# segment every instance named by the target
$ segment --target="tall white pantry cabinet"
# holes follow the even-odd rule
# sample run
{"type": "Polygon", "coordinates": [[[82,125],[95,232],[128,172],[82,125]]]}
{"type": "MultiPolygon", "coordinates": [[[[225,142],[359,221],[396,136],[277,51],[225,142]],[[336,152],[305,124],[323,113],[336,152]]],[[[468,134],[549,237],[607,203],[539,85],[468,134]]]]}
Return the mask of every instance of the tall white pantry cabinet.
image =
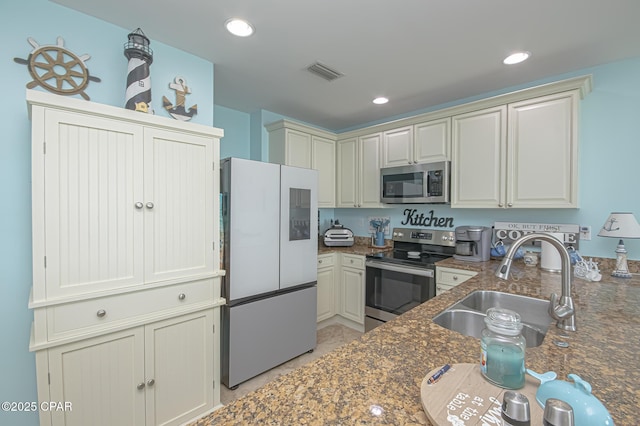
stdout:
{"type": "Polygon", "coordinates": [[[71,411],[40,412],[40,425],[177,425],[196,418],[219,406],[219,306],[226,302],[220,297],[219,228],[219,141],[224,131],[215,128],[30,90],[26,91],[32,130],[33,284],[29,306],[34,312],[30,350],[36,353],[38,400],[71,403],[71,411]]]}

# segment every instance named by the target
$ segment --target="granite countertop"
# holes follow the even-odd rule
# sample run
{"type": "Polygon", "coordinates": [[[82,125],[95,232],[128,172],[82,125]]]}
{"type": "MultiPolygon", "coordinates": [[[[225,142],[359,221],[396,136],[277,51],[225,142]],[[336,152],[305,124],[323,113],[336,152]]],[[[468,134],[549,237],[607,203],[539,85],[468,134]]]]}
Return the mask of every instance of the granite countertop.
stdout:
{"type": "Polygon", "coordinates": [[[364,256],[393,250],[393,244],[391,240],[385,240],[385,245],[382,247],[372,246],[370,238],[360,237],[354,237],[355,241],[354,245],[345,247],[326,247],[319,238],[318,251],[318,255],[334,253],[342,253],[360,255],[364,256]]]}
{"type": "MultiPolygon", "coordinates": [[[[431,318],[475,289],[496,290],[547,299],[552,292],[560,293],[560,275],[542,271],[536,267],[527,267],[520,260],[513,263],[511,278],[507,281],[497,279],[493,274],[498,262],[492,261],[474,264],[448,259],[438,265],[478,271],[478,275],[353,341],[233,402],[199,421],[194,425],[239,425],[243,424],[296,425],[359,424],[430,425],[421,405],[420,385],[427,372],[446,363],[474,363],[479,361],[479,340],[443,328],[433,323],[431,318]],[[382,407],[382,415],[373,414],[372,406],[382,407]]],[[[575,373],[591,384],[593,394],[604,403],[617,425],[637,424],[640,417],[640,372],[636,355],[640,352],[640,277],[620,279],[610,277],[602,267],[603,277],[602,282],[589,282],[574,278],[574,299],[577,310],[577,332],[566,335],[552,323],[541,346],[526,349],[526,367],[538,372],[555,371],[560,379],[566,380],[568,373],[575,373]],[[569,342],[569,347],[561,348],[553,344],[554,340],[569,342]]]]}

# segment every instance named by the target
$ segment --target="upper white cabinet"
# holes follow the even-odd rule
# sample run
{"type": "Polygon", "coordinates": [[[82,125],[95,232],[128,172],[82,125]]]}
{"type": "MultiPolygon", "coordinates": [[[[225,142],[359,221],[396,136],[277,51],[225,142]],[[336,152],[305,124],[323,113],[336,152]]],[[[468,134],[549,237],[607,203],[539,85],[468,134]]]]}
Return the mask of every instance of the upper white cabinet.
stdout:
{"type": "Polygon", "coordinates": [[[506,106],[498,106],[453,117],[452,182],[451,196],[452,200],[452,207],[498,207],[504,196],[503,188],[506,177],[506,106]]]}
{"type": "Polygon", "coordinates": [[[490,208],[578,208],[577,192],[578,139],[577,130],[579,89],[492,107],[454,116],[453,121],[452,165],[452,207],[490,208]]]}
{"type": "Polygon", "coordinates": [[[437,119],[414,125],[414,163],[425,163],[450,160],[451,134],[451,117],[444,117],[446,118],[437,119]]]}
{"type": "Polygon", "coordinates": [[[401,128],[383,132],[382,157],[383,162],[382,167],[402,166],[414,163],[413,146],[413,126],[408,126],[401,128]]]}
{"type": "Polygon", "coordinates": [[[218,202],[214,195],[215,166],[217,159],[214,150],[215,137],[145,125],[92,114],[80,114],[59,109],[41,110],[33,107],[34,138],[33,198],[34,214],[34,301],[51,300],[169,280],[211,276],[218,267],[214,235],[214,204],[218,202]]]}
{"type": "Polygon", "coordinates": [[[450,142],[450,132],[451,122],[450,117],[444,118],[390,130],[384,132],[382,150],[383,167],[389,167],[449,160],[450,142]]]}
{"type": "Polygon", "coordinates": [[[335,191],[336,173],[335,134],[285,120],[281,120],[265,126],[269,133],[269,161],[275,163],[318,170],[319,174],[318,191],[318,207],[335,207],[335,191]]]}
{"type": "Polygon", "coordinates": [[[337,194],[336,207],[381,207],[380,196],[380,174],[382,133],[373,134],[337,141],[337,194]]]}

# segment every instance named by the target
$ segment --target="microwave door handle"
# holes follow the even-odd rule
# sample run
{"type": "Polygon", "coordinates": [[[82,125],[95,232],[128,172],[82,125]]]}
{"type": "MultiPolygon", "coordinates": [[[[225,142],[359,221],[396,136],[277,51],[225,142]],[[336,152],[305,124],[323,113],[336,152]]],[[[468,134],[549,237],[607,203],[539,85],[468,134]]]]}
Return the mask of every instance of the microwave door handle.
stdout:
{"type": "Polygon", "coordinates": [[[430,196],[430,175],[428,171],[425,172],[426,178],[426,183],[424,193],[425,198],[430,196]]]}

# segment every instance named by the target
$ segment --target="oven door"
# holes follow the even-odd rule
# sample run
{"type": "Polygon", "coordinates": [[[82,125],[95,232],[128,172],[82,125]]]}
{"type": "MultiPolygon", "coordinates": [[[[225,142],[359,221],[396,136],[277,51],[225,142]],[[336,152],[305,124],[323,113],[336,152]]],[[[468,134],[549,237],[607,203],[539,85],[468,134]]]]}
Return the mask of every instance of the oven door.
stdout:
{"type": "Polygon", "coordinates": [[[365,313],[365,331],[369,330],[382,322],[388,321],[435,296],[435,285],[434,270],[430,268],[401,265],[373,260],[366,260],[365,313]]]}

